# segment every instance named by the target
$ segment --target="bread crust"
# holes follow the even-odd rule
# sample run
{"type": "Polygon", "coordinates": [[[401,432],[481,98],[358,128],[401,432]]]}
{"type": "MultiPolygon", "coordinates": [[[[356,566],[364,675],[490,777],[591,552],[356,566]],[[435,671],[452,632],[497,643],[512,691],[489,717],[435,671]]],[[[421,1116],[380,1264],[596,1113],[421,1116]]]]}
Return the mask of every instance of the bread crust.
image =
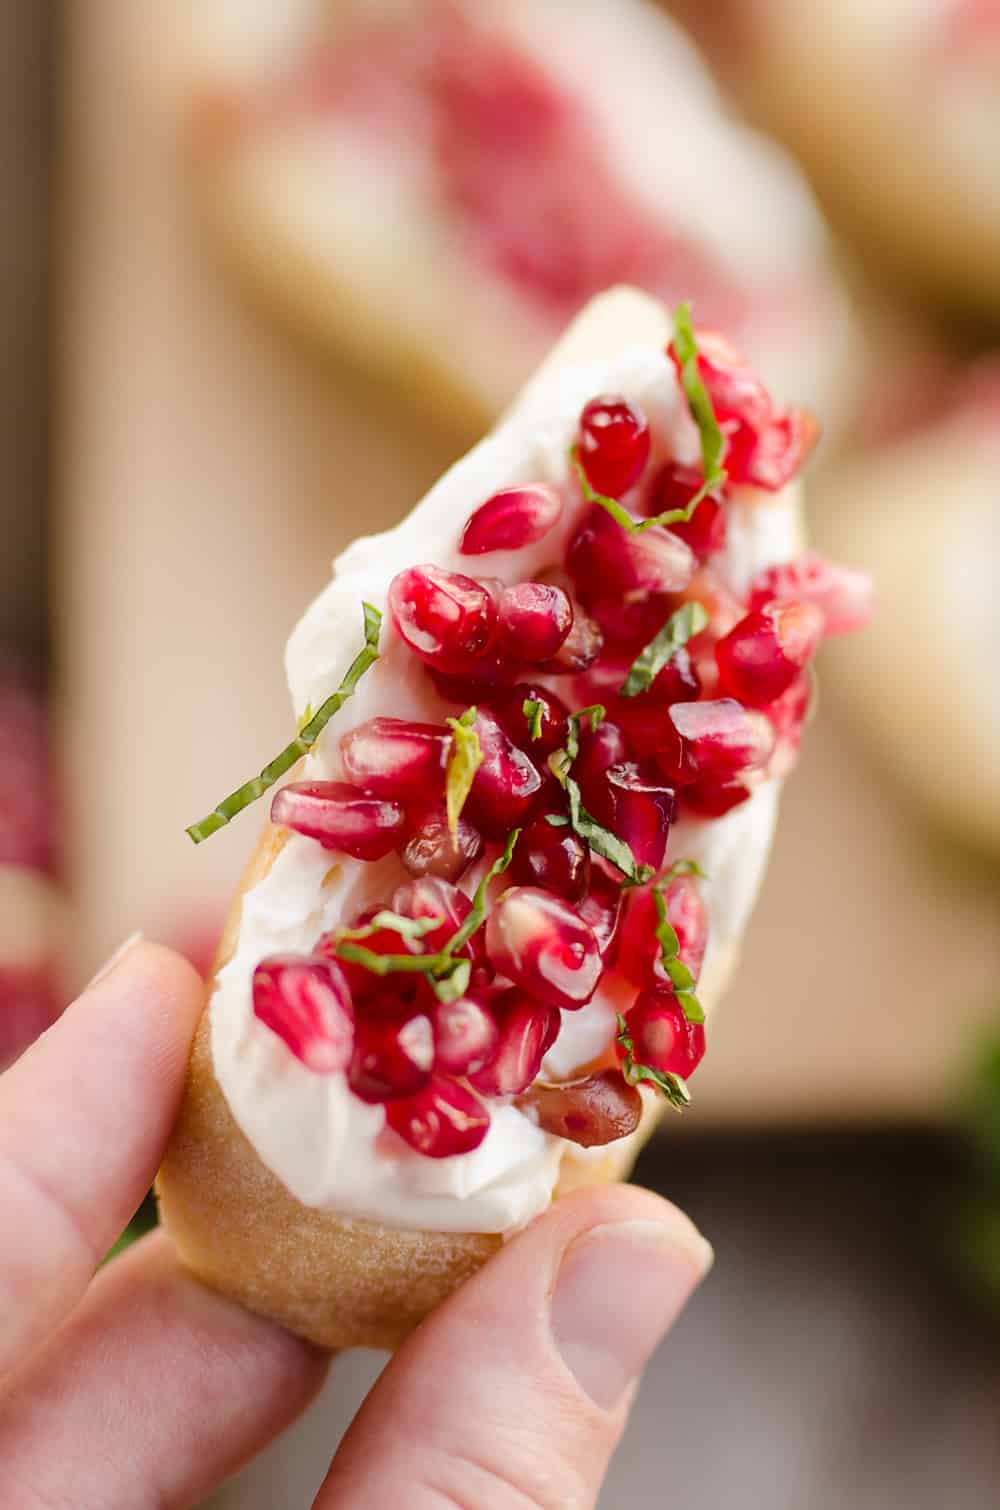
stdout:
{"type": "MultiPolygon", "coordinates": [[[[244,876],[225,929],[193,1046],[182,1108],[155,1185],[161,1216],[185,1265],[205,1283],[326,1349],[360,1346],[392,1348],[502,1244],[501,1235],[402,1229],[304,1206],[265,1165],[236,1123],[213,1070],[208,1007],[216,974],[233,952],[239,930],[243,896],[266,875],[283,847],[288,832],[267,826],[244,876]]],[[[603,1161],[565,1161],[556,1194],[625,1177],[636,1154],[634,1139],[627,1155],[611,1149],[603,1161]]],[[[658,1108],[644,1119],[643,1136],[648,1138],[658,1118],[658,1108]]]]}

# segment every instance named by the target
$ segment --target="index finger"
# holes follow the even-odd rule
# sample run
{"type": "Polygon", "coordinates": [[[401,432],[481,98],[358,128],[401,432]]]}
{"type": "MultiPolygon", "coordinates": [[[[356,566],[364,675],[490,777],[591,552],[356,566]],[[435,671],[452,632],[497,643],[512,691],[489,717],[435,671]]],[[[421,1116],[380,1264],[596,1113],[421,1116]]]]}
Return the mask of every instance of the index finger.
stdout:
{"type": "Polygon", "coordinates": [[[201,1008],[202,985],[195,971],[181,957],[159,946],[138,942],[128,949],[0,1079],[0,1316],[0,1375],[18,1363],[77,1302],[106,1252],[147,1191],[159,1163],[180,1102],[190,1044],[201,1008]]]}

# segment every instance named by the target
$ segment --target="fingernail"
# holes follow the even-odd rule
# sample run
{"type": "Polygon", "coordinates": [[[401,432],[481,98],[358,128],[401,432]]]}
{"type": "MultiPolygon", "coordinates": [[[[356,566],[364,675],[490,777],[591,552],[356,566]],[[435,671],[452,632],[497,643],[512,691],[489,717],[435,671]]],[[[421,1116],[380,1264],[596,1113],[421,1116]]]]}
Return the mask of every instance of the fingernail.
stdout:
{"type": "Polygon", "coordinates": [[[636,1220],[597,1226],[576,1239],[564,1254],[551,1304],[551,1326],[557,1349],[585,1392],[606,1411],[617,1405],[712,1264],[712,1248],[684,1214],[676,1210],[669,1221],[636,1220]]]}
{"type": "Polygon", "coordinates": [[[131,933],[104,963],[88,983],[85,989],[89,990],[109,976],[127,954],[144,938],[141,930],[131,933]]]}

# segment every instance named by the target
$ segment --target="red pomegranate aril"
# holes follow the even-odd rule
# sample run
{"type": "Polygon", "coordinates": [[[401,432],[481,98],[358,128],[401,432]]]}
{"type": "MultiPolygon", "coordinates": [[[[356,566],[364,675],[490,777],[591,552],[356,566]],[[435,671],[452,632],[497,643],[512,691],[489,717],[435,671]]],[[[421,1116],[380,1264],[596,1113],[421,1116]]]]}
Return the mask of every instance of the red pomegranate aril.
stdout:
{"type": "MultiPolygon", "coordinates": [[[[686,543],[700,562],[725,547],[727,523],[721,489],[711,489],[696,507],[690,519],[673,523],[667,527],[686,543]]],[[[655,516],[669,510],[686,509],[702,485],[702,474],[695,468],[670,461],[662,468],[645,500],[645,511],[648,516],[655,516]]]]}
{"type": "Polygon", "coordinates": [[[685,587],[694,573],[695,559],[690,549],[678,536],[659,526],[639,532],[627,532],[601,505],[593,504],[586,512],[569,545],[566,563],[577,587],[582,593],[604,598],[623,593],[667,593],[679,591],[685,587]]]}
{"type": "Polygon", "coordinates": [[[324,847],[367,861],[379,859],[397,846],[403,834],[405,821],[403,808],[397,802],[367,795],[354,785],[340,782],[317,781],[293,783],[279,790],[273,799],[270,814],[272,822],[316,840],[324,847]]]}
{"type": "Polygon", "coordinates": [[[581,1006],[592,996],[601,975],[602,962],[595,934],[567,901],[537,887],[515,886],[503,893],[490,912],[485,929],[487,954],[497,970],[538,1001],[571,1010],[581,1006]]]}
{"type": "Polygon", "coordinates": [[[493,596],[487,587],[464,574],[448,572],[430,563],[405,569],[393,578],[388,591],[388,603],[393,622],[403,641],[428,665],[446,674],[463,674],[489,650],[497,634],[497,609],[493,596]]]}
{"type": "Polygon", "coordinates": [[[405,868],[413,877],[434,876],[454,883],[482,853],[483,838],[463,814],[459,816],[455,838],[451,835],[445,803],[435,803],[408,810],[409,835],[399,855],[405,868]]]}
{"type": "Polygon", "coordinates": [[[491,702],[493,713],[510,740],[537,760],[542,761],[566,742],[568,708],[562,700],[549,690],[523,681],[491,702]],[[538,738],[532,739],[531,721],[524,711],[525,702],[539,703],[540,708],[538,738]]]}
{"type": "Polygon", "coordinates": [[[561,496],[545,483],[502,489],[490,497],[471,514],[464,528],[459,548],[460,554],[475,555],[504,550],[514,550],[539,541],[557,524],[562,513],[563,503],[561,496]]]}
{"type": "Polygon", "coordinates": [[[552,826],[543,815],[534,819],[522,832],[513,856],[511,875],[515,881],[553,891],[571,901],[577,901],[584,895],[589,881],[590,865],[589,851],[579,837],[567,826],[552,826]]]}
{"type": "Polygon", "coordinates": [[[580,917],[593,930],[602,958],[611,951],[616,940],[623,910],[623,894],[620,884],[603,870],[597,861],[592,861],[589,891],[576,908],[580,917]]]}
{"type": "Polygon", "coordinates": [[[764,707],[780,696],[796,678],[815,652],[823,631],[823,615],[819,608],[809,603],[773,602],[747,614],[716,646],[715,652],[722,688],[752,707],[764,707]]]}
{"type": "Polygon", "coordinates": [[[718,775],[703,777],[684,786],[680,794],[683,804],[699,817],[710,818],[719,818],[748,800],[752,794],[750,788],[736,776],[725,776],[718,775]]]}
{"type": "Polygon", "coordinates": [[[477,1072],[495,1055],[499,1042],[499,1031],[495,1020],[488,1009],[470,995],[451,1002],[437,1002],[431,1012],[434,1041],[434,1072],[462,1076],[477,1072]]]}
{"type": "Polygon", "coordinates": [[[736,459],[731,463],[727,452],[726,467],[733,482],[745,481],[749,485],[774,492],[784,487],[801,469],[819,438],[819,425],[808,411],[796,408],[777,413],[761,431],[744,459],[737,463],[736,459]]]}
{"type": "MultiPolygon", "coordinates": [[[[641,988],[657,985],[670,986],[669,978],[663,965],[660,941],[656,935],[659,918],[652,891],[648,887],[630,891],[625,908],[625,914],[617,940],[615,958],[616,967],[629,983],[641,988]]],[[[697,881],[691,876],[678,876],[663,891],[667,917],[677,936],[680,958],[697,980],[703,962],[707,940],[707,912],[697,881]]]]}
{"type": "Polygon", "coordinates": [[[538,1126],[550,1134],[567,1139],[583,1147],[603,1146],[631,1134],[639,1125],[642,1114],[642,1098],[638,1088],[627,1084],[618,1069],[606,1069],[587,1076],[560,1083],[537,1082],[517,1103],[532,1115],[538,1126]]]}
{"type": "Polygon", "coordinates": [[[488,709],[479,708],[474,725],[483,759],[476,772],[466,806],[468,816],[478,829],[489,837],[505,840],[512,829],[523,823],[543,788],[543,777],[527,755],[510,740],[495,717],[488,709]]]}
{"type": "Polygon", "coordinates": [[[587,724],[580,731],[579,752],[572,768],[572,775],[579,785],[584,804],[596,818],[605,823],[611,822],[612,815],[606,777],[609,769],[628,760],[632,753],[622,729],[611,720],[605,719],[594,728],[587,724]]]}
{"type": "Polygon", "coordinates": [[[469,1082],[482,1093],[497,1096],[521,1094],[533,1082],[539,1072],[543,1057],[557,1037],[561,1022],[559,1012],[555,1007],[542,1004],[514,988],[506,991],[491,1003],[498,1027],[498,1041],[494,1052],[483,1067],[469,1074],[469,1082]]]}
{"type": "Polygon", "coordinates": [[[749,605],[751,610],[760,609],[775,599],[811,603],[824,613],[824,635],[839,635],[864,627],[872,616],[874,599],[872,579],[866,572],[828,560],[815,551],[808,551],[789,562],[763,569],[751,579],[749,605]]]}
{"type": "Polygon", "coordinates": [[[705,1052],[705,1030],[703,1025],[689,1022],[673,991],[660,989],[641,993],[626,1017],[629,1038],[633,1041],[633,1056],[636,1063],[646,1065],[663,1073],[669,1073],[686,1080],[698,1066],[705,1052]]]}
{"type": "Polygon", "coordinates": [[[587,689],[592,695],[592,700],[600,702],[610,709],[614,705],[612,717],[624,727],[629,712],[642,711],[650,704],[656,704],[660,717],[664,706],[678,702],[697,700],[701,691],[701,681],[686,646],[681,646],[667,664],[658,672],[650,686],[633,698],[621,698],[619,694],[629,674],[634,658],[622,659],[606,655],[587,674],[587,689]]]}
{"type": "Polygon", "coordinates": [[[779,744],[790,744],[793,749],[797,749],[801,739],[802,730],[810,711],[813,690],[810,675],[806,673],[799,676],[781,696],[766,709],[766,715],[773,727],[779,744]]]}
{"type": "Polygon", "coordinates": [[[356,1028],[354,1052],[348,1073],[348,1082],[353,1093],[367,1103],[381,1103],[414,1093],[427,1083],[434,1057],[434,1041],[430,1020],[425,1014],[367,1014],[359,1019],[356,1028]]]}
{"type": "Polygon", "coordinates": [[[427,669],[433,683],[443,697],[464,707],[494,698],[510,688],[527,670],[521,663],[495,646],[478,660],[471,662],[463,673],[443,673],[430,665],[427,669]]]}
{"type": "Polygon", "coordinates": [[[376,717],[349,731],[341,741],[341,754],[345,772],[349,780],[371,795],[390,797],[403,801],[413,798],[425,799],[436,791],[443,793],[447,764],[451,750],[452,737],[448,729],[440,725],[409,721],[391,717],[376,717]]]}
{"type": "Polygon", "coordinates": [[[585,596],[586,610],[599,625],[606,646],[613,657],[631,661],[662,627],[673,608],[677,606],[676,598],[660,593],[642,593],[630,598],[621,594],[606,596],[589,590],[585,596]]]}
{"type": "Polygon", "coordinates": [[[335,963],[326,959],[279,955],[264,959],[255,968],[251,985],[254,1015],[279,1037],[298,1060],[315,1073],[326,1074],[344,1070],[351,1060],[354,1038],[354,1014],[350,991],[344,975],[335,963]]]}
{"type": "Polygon", "coordinates": [[[581,673],[596,662],[603,648],[603,633],[595,620],[577,607],[574,611],[573,623],[566,637],[554,655],[537,668],[548,675],[564,675],[581,673]]]}
{"type": "Polygon", "coordinates": [[[465,894],[447,880],[428,876],[418,879],[412,879],[400,885],[393,895],[392,910],[405,917],[416,920],[438,917],[442,919],[441,925],[424,936],[420,942],[424,953],[438,953],[461,925],[471,910],[471,902],[465,894]]]}
{"type": "Polygon", "coordinates": [[[489,1113],[481,1101],[468,1088],[453,1080],[434,1075],[423,1088],[405,1100],[390,1101],[386,1107],[386,1123],[413,1149],[426,1157],[443,1158],[471,1152],[481,1144],[489,1128],[489,1113]]]}
{"type": "Polygon", "coordinates": [[[650,447],[649,426],[640,409],[620,395],[603,395],[590,401],[581,412],[579,428],[579,459],[590,485],[596,492],[617,498],[638,482],[647,463],[650,447]]]}
{"type": "Polygon", "coordinates": [[[498,605],[502,648],[506,653],[521,661],[535,664],[550,660],[557,652],[571,631],[574,618],[573,607],[566,593],[556,585],[530,581],[516,584],[503,590],[498,605]]]}
{"type": "Polygon", "coordinates": [[[723,698],[701,702],[676,704],[667,709],[670,722],[680,739],[680,745],[665,740],[657,754],[657,764],[669,780],[689,781],[707,776],[726,775],[764,765],[772,753],[774,742],[773,730],[764,715],[747,709],[733,698],[723,698]]]}
{"type": "Polygon", "coordinates": [[[666,784],[661,776],[644,764],[628,761],[610,768],[606,776],[613,820],[612,829],[630,848],[638,864],[658,868],[663,861],[669,828],[676,811],[676,800],[674,788],[666,784]]]}
{"type": "MultiPolygon", "coordinates": [[[[334,929],[319,938],[314,951],[320,957],[336,962],[348,983],[354,1000],[368,1002],[372,997],[384,993],[387,988],[386,978],[381,977],[361,964],[341,958],[338,953],[338,930],[334,929]]],[[[352,941],[372,953],[382,955],[405,954],[418,954],[422,951],[420,941],[409,941],[393,929],[380,928],[362,939],[352,941]]],[[[411,999],[417,991],[420,978],[415,974],[398,973],[392,979],[392,990],[397,1006],[400,998],[411,999]]],[[[359,912],[349,925],[353,930],[369,926],[379,912],[383,910],[383,904],[369,906],[359,912]]]]}

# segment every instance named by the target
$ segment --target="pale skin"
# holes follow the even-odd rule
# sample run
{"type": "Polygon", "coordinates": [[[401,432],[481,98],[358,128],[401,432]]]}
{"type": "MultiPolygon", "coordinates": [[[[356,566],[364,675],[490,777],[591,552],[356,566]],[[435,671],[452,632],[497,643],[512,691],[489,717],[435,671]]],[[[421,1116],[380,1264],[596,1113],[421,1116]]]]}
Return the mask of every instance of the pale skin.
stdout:
{"type": "MultiPolygon", "coordinates": [[[[153,1179],[181,1096],[187,1053],[201,1007],[201,981],[178,955],[138,942],[117,959],[0,1080],[0,1504],[35,1510],[85,1505],[93,1510],[168,1510],[193,1505],[255,1454],[305,1407],[322,1383],[330,1357],[207,1290],[182,1271],[163,1232],[152,1234],[95,1275],[97,1266],[153,1179]]],[[[682,1212],[648,1192],[621,1185],[566,1197],[507,1245],[400,1348],[357,1416],[314,1503],[316,1510],[369,1510],[400,1503],[412,1510],[581,1510],[594,1504],[648,1354],[669,1328],[710,1264],[710,1249],[682,1212]]]]}

